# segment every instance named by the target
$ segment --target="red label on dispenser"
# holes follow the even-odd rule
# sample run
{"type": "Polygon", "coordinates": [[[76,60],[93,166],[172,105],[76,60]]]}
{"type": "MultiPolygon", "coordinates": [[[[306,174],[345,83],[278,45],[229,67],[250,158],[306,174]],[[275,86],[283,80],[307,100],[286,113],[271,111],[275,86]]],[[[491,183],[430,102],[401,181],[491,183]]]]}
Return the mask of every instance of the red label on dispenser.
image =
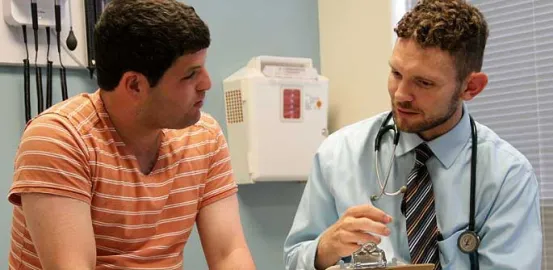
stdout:
{"type": "Polygon", "coordinates": [[[300,89],[284,89],[282,98],[283,98],[282,102],[283,108],[283,119],[300,119],[301,115],[301,93],[300,89]]]}

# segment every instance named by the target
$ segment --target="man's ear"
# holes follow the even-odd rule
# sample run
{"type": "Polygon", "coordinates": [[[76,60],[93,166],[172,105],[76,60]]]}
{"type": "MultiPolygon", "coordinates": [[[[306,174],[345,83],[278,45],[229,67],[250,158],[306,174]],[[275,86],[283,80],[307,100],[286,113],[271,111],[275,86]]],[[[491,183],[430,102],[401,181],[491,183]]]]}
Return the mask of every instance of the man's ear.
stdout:
{"type": "Polygon", "coordinates": [[[461,94],[461,98],[466,101],[467,101],[471,100],[481,92],[483,91],[486,86],[488,82],[488,77],[485,73],[479,72],[478,73],[474,73],[470,74],[468,79],[466,83],[466,86],[464,90],[461,94]]]}
{"type": "Polygon", "coordinates": [[[126,93],[130,95],[130,96],[137,97],[146,93],[147,87],[149,85],[147,79],[143,74],[135,72],[129,71],[130,72],[125,72],[122,77],[121,81],[126,93]]]}

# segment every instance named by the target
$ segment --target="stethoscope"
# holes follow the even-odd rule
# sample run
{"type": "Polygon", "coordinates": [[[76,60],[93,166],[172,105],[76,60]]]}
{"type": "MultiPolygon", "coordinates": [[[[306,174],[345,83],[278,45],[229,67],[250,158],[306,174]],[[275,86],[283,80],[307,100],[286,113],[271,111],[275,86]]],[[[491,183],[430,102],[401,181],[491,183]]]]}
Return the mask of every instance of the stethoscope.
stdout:
{"type": "MultiPolygon", "coordinates": [[[[470,120],[472,140],[471,166],[470,199],[470,205],[469,224],[468,229],[459,236],[457,243],[459,249],[470,256],[471,268],[473,270],[479,269],[478,260],[478,254],[477,250],[480,243],[480,237],[475,231],[475,196],[477,152],[477,130],[472,116],[469,116],[470,120]]],[[[399,141],[400,133],[396,126],[388,123],[392,117],[392,113],[390,111],[381,125],[375,139],[375,161],[377,178],[380,188],[380,193],[377,195],[372,195],[370,200],[374,201],[378,200],[382,195],[393,196],[405,193],[407,189],[405,185],[395,192],[387,192],[386,189],[390,175],[395,156],[396,155],[392,154],[390,160],[387,170],[385,179],[383,185],[381,180],[379,162],[379,152],[381,140],[384,134],[390,130],[394,132],[393,141],[393,154],[395,151],[399,141]]]]}

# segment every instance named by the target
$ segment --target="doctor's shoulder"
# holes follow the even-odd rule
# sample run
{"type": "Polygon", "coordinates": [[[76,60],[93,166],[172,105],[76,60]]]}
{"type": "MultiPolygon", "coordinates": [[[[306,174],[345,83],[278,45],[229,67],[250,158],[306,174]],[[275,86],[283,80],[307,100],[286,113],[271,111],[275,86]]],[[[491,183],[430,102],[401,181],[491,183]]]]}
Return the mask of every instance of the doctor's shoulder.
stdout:
{"type": "Polygon", "coordinates": [[[342,153],[345,151],[358,151],[365,147],[370,147],[382,123],[388,114],[388,110],[387,112],[383,112],[376,115],[344,126],[329,134],[327,138],[323,141],[318,149],[317,154],[320,155],[322,154],[335,155],[342,153]]]}
{"type": "Polygon", "coordinates": [[[502,172],[498,175],[505,174],[500,178],[504,179],[509,172],[514,169],[518,169],[524,171],[535,174],[533,166],[525,155],[507,140],[503,138],[489,127],[480,123],[476,122],[478,133],[478,156],[484,160],[503,168],[503,170],[496,168],[489,168],[497,173],[502,172]]]}

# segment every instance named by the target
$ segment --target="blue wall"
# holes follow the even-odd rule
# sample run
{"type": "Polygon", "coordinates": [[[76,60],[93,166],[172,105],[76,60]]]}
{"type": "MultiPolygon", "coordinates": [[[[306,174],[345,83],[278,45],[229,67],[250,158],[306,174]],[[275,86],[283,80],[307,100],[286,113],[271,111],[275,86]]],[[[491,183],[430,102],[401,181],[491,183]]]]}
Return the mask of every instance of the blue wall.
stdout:
{"type": "MultiPolygon", "coordinates": [[[[292,56],[312,58],[319,70],[318,4],[316,0],[208,0],[187,0],[207,22],[212,32],[213,42],[208,55],[207,67],[211,74],[214,85],[208,96],[205,110],[210,113],[223,124],[225,115],[222,91],[222,80],[244,65],[252,56],[263,55],[292,56]]],[[[298,183],[265,183],[240,186],[239,195],[241,207],[241,215],[246,237],[258,268],[264,270],[284,270],[282,250],[284,239],[289,229],[304,186],[298,183]]],[[[198,238],[195,232],[185,250],[185,269],[207,269],[198,238]]]]}
{"type": "MultiPolygon", "coordinates": [[[[225,128],[222,89],[222,80],[244,65],[252,56],[263,55],[292,56],[312,58],[319,69],[318,11],[317,0],[208,0],[187,0],[208,23],[212,32],[213,43],[209,51],[207,65],[213,81],[213,88],[208,93],[205,110],[213,115],[225,128]]],[[[240,187],[239,195],[242,221],[245,228],[246,237],[258,268],[263,270],[284,269],[282,253],[282,245],[291,223],[304,186],[298,183],[265,183],[240,187]]],[[[4,235],[3,239],[9,239],[9,234],[12,208],[5,199],[11,182],[13,170],[13,159],[23,126],[24,117],[21,67],[0,67],[0,84],[3,90],[0,100],[0,112],[4,126],[1,130],[0,175],[0,189],[4,195],[4,199],[0,201],[0,213],[4,216],[0,220],[0,233],[4,235]]],[[[185,249],[185,269],[207,269],[199,239],[194,231],[185,249]]],[[[68,73],[69,94],[74,95],[81,92],[93,92],[97,85],[88,78],[86,71],[75,70],[68,73]]],[[[5,240],[0,243],[0,265],[6,265],[10,242],[5,240]]],[[[54,97],[59,101],[59,90],[54,97]]],[[[59,81],[55,81],[55,86],[59,86],[59,81]]],[[[34,83],[30,86],[34,89],[34,83]]]]}

